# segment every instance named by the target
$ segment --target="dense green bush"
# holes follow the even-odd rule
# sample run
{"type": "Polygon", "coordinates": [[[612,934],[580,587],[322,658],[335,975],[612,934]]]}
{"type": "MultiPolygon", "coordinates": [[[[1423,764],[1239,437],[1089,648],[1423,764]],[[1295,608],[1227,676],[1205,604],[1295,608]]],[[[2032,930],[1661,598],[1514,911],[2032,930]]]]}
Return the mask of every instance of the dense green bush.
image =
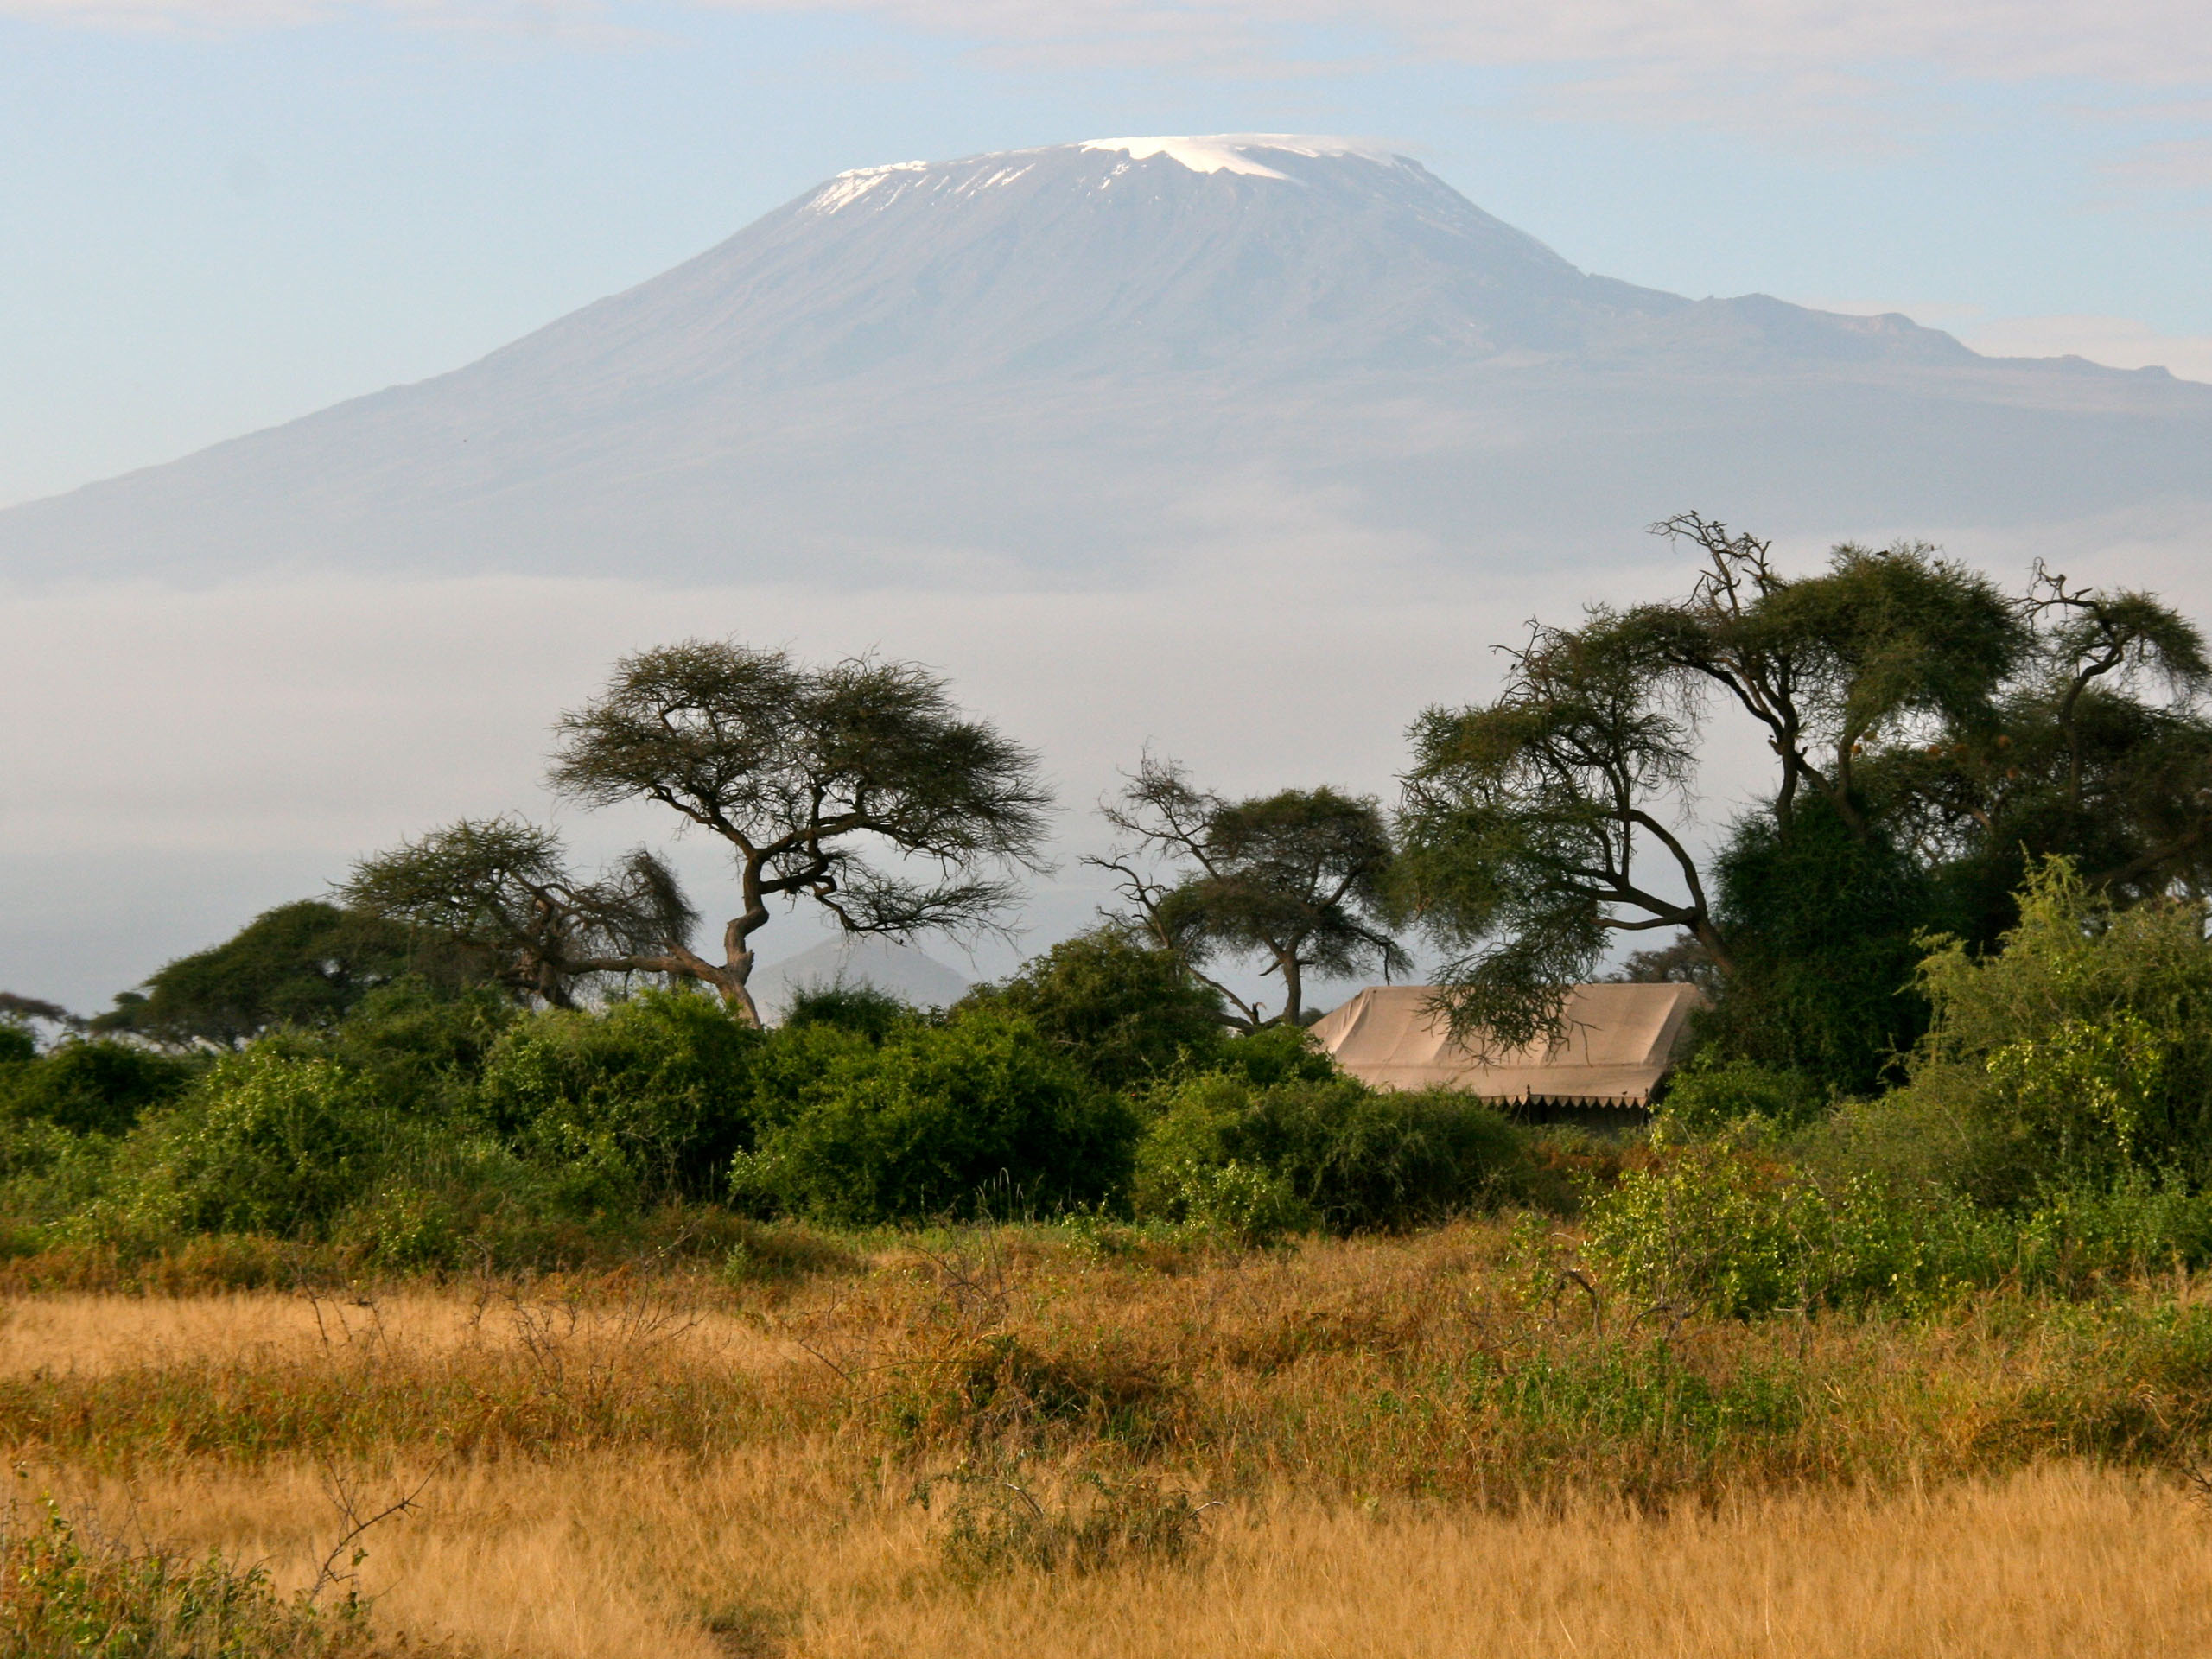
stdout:
{"type": "Polygon", "coordinates": [[[1927,1293],[1942,1281],[1953,1233],[1974,1219],[1957,1205],[1913,1205],[1871,1175],[1853,1175],[1827,1191],[1786,1165],[1737,1152],[1724,1143],[1670,1150],[1655,1166],[1627,1171],[1615,1187],[1591,1194],[1583,1211],[1586,1252],[1614,1289],[1638,1301],[1743,1316],[1787,1307],[1860,1305],[1881,1295],[1927,1293]]]}
{"type": "Polygon", "coordinates": [[[2022,896],[2020,920],[1995,954],[1977,957],[1956,942],[1941,942],[1919,972],[1934,1022],[1911,1058],[1907,1086],[1854,1109],[1839,1131],[1854,1145],[1900,1161],[1917,1158],[1918,1173],[1984,1202],[2020,1207],[2055,1185],[2091,1191],[2138,1173],[2200,1185],[2212,1174],[2212,953],[2201,907],[2152,901],[2120,911],[2086,890],[2065,861],[2053,859],[2034,874],[2022,896]]]}
{"type": "Polygon", "coordinates": [[[112,1181],[89,1219],[100,1230],[139,1236],[203,1232],[256,1232],[286,1236],[323,1236],[340,1210],[367,1192],[385,1151],[380,1116],[358,1077],[327,1058],[289,1058],[270,1049],[253,1049],[219,1060],[181,1101],[149,1116],[117,1151],[112,1181]]]}
{"type": "Polygon", "coordinates": [[[1820,1118],[1827,1103],[1815,1081],[1804,1073],[1739,1058],[1723,1058],[1709,1048],[1673,1074],[1658,1109],[1658,1116],[1673,1133],[1710,1135],[1734,1129],[1785,1134],[1805,1128],[1820,1118]]]}
{"type": "Polygon", "coordinates": [[[1227,1044],[1220,995],[1193,979],[1175,954],[1139,944],[1122,930],[1109,925],[1062,942],[1028,963],[1007,982],[972,992],[963,1006],[996,1007],[1026,1019],[1103,1088],[1122,1090],[1161,1080],[1179,1066],[1203,1068],[1217,1061],[1227,1044]]]}
{"type": "Polygon", "coordinates": [[[783,1029],[797,1030],[812,1027],[827,1027],[862,1035],[879,1043],[902,1027],[925,1018],[920,1011],[899,998],[866,982],[849,983],[841,981],[829,984],[801,988],[793,997],[782,1020],[783,1029]]]}
{"type": "Polygon", "coordinates": [[[1155,1116],[1139,1149],[1132,1197],[1139,1213],[1172,1220],[1220,1221],[1249,1235],[1281,1230],[1309,1220],[1337,1231],[1405,1227],[1502,1202],[1521,1190],[1531,1167],[1526,1134],[1493,1109],[1464,1092],[1440,1090],[1411,1094],[1376,1090],[1349,1077],[1294,1075],[1266,1083],[1224,1071],[1192,1078],[1154,1097],[1155,1116]]]}
{"type": "Polygon", "coordinates": [[[875,1043],[860,1033],[818,1026],[779,1034],[761,1071],[757,1143],[733,1160],[733,1192],[747,1205],[853,1224],[1000,1210],[1046,1212],[1105,1202],[1122,1188],[1137,1128],[1127,1104],[1097,1090],[1025,1020],[977,1009],[941,1026],[916,1022],[875,1043]]]}
{"type": "Polygon", "coordinates": [[[1881,1300],[1909,1306],[1938,1302],[1964,1288],[2006,1281],[2069,1291],[2136,1274],[2212,1264],[2212,1198],[2139,1173],[2107,1185],[2048,1185],[2014,1211],[1979,1205],[1958,1192],[1925,1185],[1904,1189],[1872,1169],[1827,1179],[1776,1158],[1713,1143],[1662,1149],[1656,1163],[1625,1172],[1616,1186],[1592,1193],[1584,1208],[1585,1249],[1611,1288],[1638,1301],[1741,1317],[1792,1308],[1860,1308],[1881,1300]]]}
{"type": "Polygon", "coordinates": [[[0,1115],[20,1119],[42,1119],[72,1133],[115,1135],[128,1131],[148,1108],[181,1096],[200,1068],[194,1061],[118,1041],[71,1040],[61,1043],[43,1056],[0,1066],[0,1115]]]}
{"type": "Polygon", "coordinates": [[[492,1046],[484,1059],[476,1100],[486,1121],[524,1156],[550,1166],[576,1166],[633,1183],[640,1198],[717,1195],[731,1157],[751,1143],[754,1092],[750,1072],[762,1037],[703,993],[650,990],[601,1013],[548,1011],[513,1024],[492,1046]]]}
{"type": "Polygon", "coordinates": [[[379,1103],[391,1109],[420,1116],[442,1116],[466,1111],[486,1060],[505,1033],[529,1019],[505,994],[490,986],[475,986],[454,993],[422,976],[410,976],[366,994],[340,1024],[325,1033],[285,1034],[271,1040],[287,1052],[325,1056],[363,1075],[379,1103]]]}

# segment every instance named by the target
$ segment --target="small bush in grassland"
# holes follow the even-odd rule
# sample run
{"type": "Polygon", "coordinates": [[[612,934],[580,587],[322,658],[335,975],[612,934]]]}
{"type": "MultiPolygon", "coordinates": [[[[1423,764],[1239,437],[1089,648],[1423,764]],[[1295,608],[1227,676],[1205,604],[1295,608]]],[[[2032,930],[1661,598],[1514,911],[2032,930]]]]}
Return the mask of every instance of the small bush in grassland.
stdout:
{"type": "Polygon", "coordinates": [[[1339,1231],[1406,1227],[1498,1204],[1518,1192],[1533,1170],[1527,1135],[1493,1109],[1463,1093],[1444,1090],[1403,1094],[1377,1090],[1343,1076],[1255,1084],[1231,1072],[1191,1078],[1154,1096],[1154,1117],[1138,1151],[1132,1199],[1139,1213],[1175,1221],[1219,1222],[1230,1231],[1262,1241],[1311,1222],[1339,1231]]]}
{"type": "Polygon", "coordinates": [[[911,1355],[895,1370],[899,1381],[881,1395],[881,1419],[899,1440],[918,1445],[955,1444],[973,1448],[1093,1438],[1140,1449],[1167,1439],[1188,1390],[1170,1369],[1124,1341],[1062,1342],[1049,1352],[1011,1332],[1001,1331],[974,1337],[957,1336],[941,1351],[911,1355]]]}
{"type": "Polygon", "coordinates": [[[1136,1126],[1126,1103],[1097,1090],[1024,1020],[981,1009],[940,1026],[917,1022],[876,1042],[857,1033],[815,1027],[796,1034],[804,1046],[779,1042],[763,1075],[785,1086],[756,1096],[762,1121],[754,1147],[733,1160],[732,1189],[741,1203],[848,1224],[977,1212],[995,1189],[1010,1187],[1016,1208],[1047,1212],[1099,1204],[1117,1192],[1125,1177],[1136,1126]]]}
{"type": "Polygon", "coordinates": [[[280,1597],[261,1567],[238,1567],[214,1553],[194,1561],[157,1551],[137,1553],[82,1540],[75,1528],[49,1503],[37,1522],[11,1516],[0,1539],[0,1654],[6,1659],[61,1659],[87,1655],[96,1659],[334,1659],[376,1652],[363,1605],[352,1594],[326,1609],[307,1596],[280,1597]]]}
{"type": "Polygon", "coordinates": [[[1935,1294],[1959,1268],[1974,1263],[1959,1260],[1961,1229],[1971,1237],[1975,1220],[1957,1204],[1906,1204],[1870,1176],[1852,1175],[1827,1191],[1784,1165],[1720,1144],[1669,1149],[1647,1166],[1626,1171],[1615,1187],[1590,1195],[1582,1211],[1586,1253],[1615,1288],[1639,1300],[1740,1316],[1796,1308],[1860,1306],[1881,1296],[1935,1294]]]}
{"type": "Polygon", "coordinates": [[[965,1464],[917,1484],[912,1497],[943,1523],[938,1546],[955,1576],[972,1580],[1009,1570],[1092,1572],[1137,1562],[1177,1562],[1188,1556],[1198,1540],[1205,1505],[1195,1503],[1187,1493],[1141,1473],[1115,1477],[1090,1468],[1052,1480],[1039,1480],[1017,1462],[977,1465],[965,1464]]]}
{"type": "Polygon", "coordinates": [[[1585,1203],[1586,1254],[1614,1288],[1637,1298],[1740,1317],[1788,1308],[1864,1308],[1885,1299],[1909,1308],[1950,1301],[1967,1288],[2012,1281],[2068,1293],[2141,1274],[2212,1263],[2212,1199],[2177,1178],[2138,1173],[2106,1184],[2047,1185],[2010,1211],[1990,1210],[1938,1185],[1902,1185],[1869,1169],[1821,1178],[1766,1154],[1742,1151],[1723,1143],[1666,1148],[1585,1203]]]}

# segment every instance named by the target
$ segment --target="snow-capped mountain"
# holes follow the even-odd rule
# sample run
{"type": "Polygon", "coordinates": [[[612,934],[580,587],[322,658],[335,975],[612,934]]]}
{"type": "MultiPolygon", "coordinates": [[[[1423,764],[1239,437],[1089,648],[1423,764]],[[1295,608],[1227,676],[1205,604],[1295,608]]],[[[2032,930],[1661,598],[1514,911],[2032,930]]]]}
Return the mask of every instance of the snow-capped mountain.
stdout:
{"type": "Polygon", "coordinates": [[[1239,135],[1103,141],[842,173],[665,275],[582,309],[452,374],[385,391],[159,467],[0,514],[0,567],[25,576],[157,574],[188,580],[261,569],[486,569],[842,582],[1118,582],[1192,558],[1253,503],[1301,502],[1308,530],[1351,549],[1380,536],[1447,560],[1573,556],[1691,505],[1783,532],[2075,519],[2148,500],[2212,501],[2212,388],[2080,364],[1989,360],[1903,317],[1840,317],[1759,296],[1695,301],[1592,274],[1469,202],[1412,160],[1338,140],[1239,135]]]}

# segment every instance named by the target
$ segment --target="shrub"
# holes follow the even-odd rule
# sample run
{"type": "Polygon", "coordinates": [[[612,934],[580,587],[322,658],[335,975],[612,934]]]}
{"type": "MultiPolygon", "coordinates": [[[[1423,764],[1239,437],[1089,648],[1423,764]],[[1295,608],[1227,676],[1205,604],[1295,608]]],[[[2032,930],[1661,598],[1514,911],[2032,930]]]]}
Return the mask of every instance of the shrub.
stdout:
{"type": "Polygon", "coordinates": [[[2111,1187],[2048,1186],[2012,1213],[1980,1207],[1943,1189],[1902,1190],[1873,1171],[1859,1171],[1830,1182],[1720,1144],[1665,1150],[1653,1166],[1625,1172],[1615,1187],[1589,1196],[1584,1212],[1586,1252],[1617,1291],[1684,1310],[1695,1306],[1738,1318],[1787,1308],[1862,1307],[1883,1299],[1921,1305],[2001,1281],[2068,1291],[2152,1270],[2212,1263],[2212,1201],[2173,1179],[2161,1183],[2138,1173],[2111,1187]]]}
{"type": "Polygon", "coordinates": [[[713,1193],[733,1154],[750,1142],[753,1090],[750,1070],[762,1039],[709,996],[690,991],[647,991],[603,1013],[549,1011],[517,1022],[495,1042],[484,1063],[477,1098],[486,1118],[525,1156],[550,1166],[575,1166],[593,1186],[628,1183],[644,1198],[713,1193]]]}
{"type": "Polygon", "coordinates": [[[1321,1224],[1337,1231],[1406,1227],[1498,1201],[1514,1191],[1530,1166],[1526,1135],[1497,1111],[1471,1096],[1446,1090],[1404,1094],[1375,1090],[1352,1078],[1297,1077],[1260,1085],[1230,1072],[1190,1079],[1154,1103],[1160,1111],[1139,1149],[1134,1198],[1140,1213],[1177,1221],[1248,1214],[1276,1227],[1292,1225],[1294,1203],[1321,1224]]]}
{"type": "Polygon", "coordinates": [[[479,985],[454,993],[422,976],[411,976],[367,993],[341,1023],[326,1035],[277,1039],[291,1052],[324,1054],[365,1077],[379,1103],[391,1109],[430,1115],[448,1115],[467,1110],[475,1080],[501,1036],[526,1017],[510,998],[494,987],[479,985]]]}
{"type": "Polygon", "coordinates": [[[1100,1203],[1120,1190],[1136,1127],[1127,1106],[1097,1091],[1026,1021],[978,1009],[941,1027],[918,1024],[895,1032],[879,1046],[851,1033],[817,1028],[779,1035],[762,1080],[784,1086],[757,1096],[762,1122],[755,1147],[733,1160],[733,1192],[745,1203],[848,1224],[978,1212],[989,1186],[1009,1184],[1020,1207],[1046,1211],[1100,1203]]]}
{"type": "Polygon", "coordinates": [[[41,1226],[59,1221],[98,1198],[105,1181],[116,1142],[105,1135],[75,1135],[44,1117],[0,1118],[0,1214],[13,1223],[41,1226]]]}
{"type": "Polygon", "coordinates": [[[256,1048],[219,1060],[183,1101],[149,1117],[118,1151],[115,1179],[89,1219],[95,1227],[138,1233],[252,1232],[322,1237],[338,1211],[367,1192],[378,1171],[382,1141],[378,1115],[357,1077],[326,1058],[289,1058],[270,1049],[256,1048]]]}
{"type": "Polygon", "coordinates": [[[1878,1135],[1885,1117],[1913,1121],[1948,1148],[1936,1176],[1983,1201],[2019,1205],[2053,1185],[2094,1189],[2130,1174],[2176,1172],[2194,1185],[2212,1173],[2212,956],[2199,906],[2151,902],[2119,911],[2087,891],[2065,861],[2052,859],[2032,874],[2021,899],[2021,918],[1996,954],[1977,959],[1955,941],[1940,941],[1921,967],[1920,983],[1934,1011],[1933,1025],[1911,1058],[1908,1086],[1858,1115],[1861,1135],[1878,1135]]]}
{"type": "Polygon", "coordinates": [[[1300,1027],[1279,1025],[1230,1039],[1220,1050],[1211,1069],[1261,1088],[1289,1082],[1324,1083],[1339,1079],[1343,1075],[1332,1057],[1314,1046],[1308,1033],[1300,1027]]]}
{"type": "Polygon", "coordinates": [[[1049,1044],[1070,1058],[1102,1087],[1125,1090],[1164,1078],[1179,1065],[1205,1066],[1215,1061],[1226,1044],[1220,995],[1192,978],[1174,953],[1143,946],[1118,927],[1106,926],[1062,942],[1028,963],[1002,986],[980,988],[963,1006],[999,1008],[1030,1020],[1049,1044]]]}
{"type": "Polygon", "coordinates": [[[1657,1114],[1669,1130],[1694,1135],[1711,1135],[1748,1128],[1785,1134],[1808,1126],[1821,1116],[1827,1103],[1815,1081],[1803,1073],[1744,1059],[1720,1059],[1710,1049],[1673,1074],[1657,1114]]]}
{"type": "Polygon", "coordinates": [[[1843,1185],[1833,1202],[1816,1185],[1779,1165],[1722,1146],[1694,1147],[1671,1152],[1654,1166],[1627,1171],[1611,1190],[1591,1195],[1583,1210],[1587,1253],[1615,1289],[1638,1300],[1740,1317],[1777,1310],[1864,1301],[1885,1292],[1918,1289],[1930,1275],[1919,1220],[1870,1178],[1856,1177],[1843,1185]]]}
{"type": "Polygon", "coordinates": [[[35,1659],[46,1656],[87,1655],[104,1659],[179,1659],[185,1656],[222,1656],[224,1659],[311,1659],[372,1651],[364,1604],[351,1593],[329,1610],[306,1596],[280,1597],[263,1567],[237,1567],[213,1552],[196,1562],[156,1551],[136,1554],[82,1541],[72,1524],[48,1503],[44,1525],[27,1526],[13,1520],[0,1538],[0,1652],[35,1659]]]}
{"type": "Polygon", "coordinates": [[[15,1117],[42,1119],[72,1133],[117,1135],[128,1131],[147,1109],[181,1095],[200,1068],[195,1062],[124,1043],[103,1040],[73,1040],[62,1043],[44,1056],[0,1071],[0,1109],[15,1117]]]}
{"type": "Polygon", "coordinates": [[[859,1034],[879,1043],[903,1027],[924,1019],[920,1011],[897,996],[870,983],[836,982],[824,985],[810,985],[799,988],[792,999],[782,1022],[786,1030],[825,1027],[859,1034]]]}

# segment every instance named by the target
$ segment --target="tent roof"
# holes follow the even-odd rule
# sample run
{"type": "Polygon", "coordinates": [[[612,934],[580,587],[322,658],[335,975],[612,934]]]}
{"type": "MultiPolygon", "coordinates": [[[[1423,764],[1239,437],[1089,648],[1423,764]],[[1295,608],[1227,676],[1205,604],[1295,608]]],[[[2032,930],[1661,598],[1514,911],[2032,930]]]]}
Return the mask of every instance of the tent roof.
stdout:
{"type": "Polygon", "coordinates": [[[1502,1051],[1485,1058],[1455,1043],[1427,1011],[1436,988],[1389,986],[1366,988],[1315,1024],[1312,1036],[1349,1072],[1374,1086],[1397,1089],[1459,1087],[1487,1098],[1645,1106],[1687,1037],[1689,1016],[1707,1001],[1696,987],[1673,983],[1607,984],[1572,987],[1565,1007],[1567,1034],[1556,1046],[1502,1051]]]}

